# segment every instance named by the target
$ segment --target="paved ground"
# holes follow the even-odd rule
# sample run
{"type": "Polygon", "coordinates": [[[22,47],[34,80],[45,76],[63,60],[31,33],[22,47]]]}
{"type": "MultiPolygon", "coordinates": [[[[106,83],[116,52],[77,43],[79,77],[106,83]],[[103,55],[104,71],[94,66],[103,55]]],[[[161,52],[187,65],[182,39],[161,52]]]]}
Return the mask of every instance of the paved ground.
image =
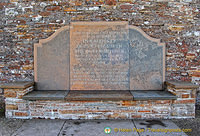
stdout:
{"type": "Polygon", "coordinates": [[[0,115],[0,136],[109,136],[107,135],[114,136],[186,136],[186,134],[192,136],[198,136],[200,133],[200,111],[197,111],[197,115],[195,119],[158,120],[52,120],[36,119],[30,120],[10,119],[6,119],[4,116],[0,115]],[[111,134],[107,134],[103,131],[107,130],[108,132],[110,128],[111,134]],[[164,130],[166,132],[160,132],[164,130]]]}
{"type": "Polygon", "coordinates": [[[0,135],[3,136],[59,136],[109,136],[107,135],[114,136],[186,136],[176,124],[169,120],[46,120],[40,119],[28,120],[24,120],[10,119],[0,118],[0,135]],[[106,129],[108,130],[111,129],[111,133],[106,135],[105,131],[104,133],[105,127],[110,127],[106,129]],[[168,132],[171,131],[178,131],[180,130],[180,132],[168,132]],[[167,132],[158,132],[159,130],[165,131],[167,132]]]}

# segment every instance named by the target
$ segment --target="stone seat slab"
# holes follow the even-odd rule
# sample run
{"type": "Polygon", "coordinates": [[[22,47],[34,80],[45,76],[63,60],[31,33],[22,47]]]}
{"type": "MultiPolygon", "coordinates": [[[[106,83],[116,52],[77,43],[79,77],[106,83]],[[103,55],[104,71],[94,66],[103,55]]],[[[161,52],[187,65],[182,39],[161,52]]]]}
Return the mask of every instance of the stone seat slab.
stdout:
{"type": "Polygon", "coordinates": [[[82,91],[78,90],[71,90],[65,99],[68,100],[79,100],[77,101],[84,100],[92,100],[90,101],[97,100],[103,100],[107,101],[112,100],[110,101],[125,100],[133,100],[133,97],[131,93],[129,92],[131,91],[125,90],[86,90],[82,91]]]}
{"type": "Polygon", "coordinates": [[[165,84],[174,88],[179,89],[195,89],[199,87],[199,86],[194,84],[190,82],[175,81],[166,81],[165,84]]]}
{"type": "Polygon", "coordinates": [[[34,82],[30,81],[15,81],[17,82],[12,82],[8,83],[0,84],[0,88],[9,89],[11,88],[16,89],[21,89],[29,87],[34,85],[34,82]]]}
{"type": "Polygon", "coordinates": [[[172,100],[177,99],[177,96],[174,95],[169,92],[160,90],[154,90],[156,91],[152,90],[141,90],[143,91],[139,90],[138,91],[136,90],[132,91],[134,90],[130,91],[133,96],[133,99],[136,100],[170,100],[170,99],[172,100]]]}
{"type": "Polygon", "coordinates": [[[36,90],[34,91],[33,91],[23,96],[23,99],[28,100],[64,100],[64,99],[67,95],[69,91],[68,90],[64,91],[62,91],[58,90],[60,91],[55,90],[57,91],[53,90],[36,90]]]}

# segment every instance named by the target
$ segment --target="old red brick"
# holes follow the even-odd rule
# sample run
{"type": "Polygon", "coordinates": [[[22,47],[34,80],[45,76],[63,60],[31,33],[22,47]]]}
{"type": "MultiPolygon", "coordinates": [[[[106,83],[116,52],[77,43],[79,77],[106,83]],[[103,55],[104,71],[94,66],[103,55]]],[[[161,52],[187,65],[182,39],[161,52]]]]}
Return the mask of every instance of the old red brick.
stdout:
{"type": "Polygon", "coordinates": [[[6,104],[6,110],[18,110],[18,106],[13,104],[6,104]]]}
{"type": "Polygon", "coordinates": [[[182,94],[182,98],[189,98],[189,94],[182,94]]]}
{"type": "Polygon", "coordinates": [[[192,75],[194,77],[200,77],[200,72],[193,72],[192,75]]]}
{"type": "Polygon", "coordinates": [[[191,99],[187,100],[173,100],[173,103],[176,104],[182,104],[191,103],[195,103],[195,99],[191,99]]]}
{"type": "Polygon", "coordinates": [[[16,98],[17,96],[17,95],[16,91],[12,90],[4,90],[4,95],[7,99],[9,97],[16,98]]]}
{"type": "Polygon", "coordinates": [[[124,4],[119,6],[121,7],[120,8],[123,10],[129,10],[134,6],[130,5],[124,4]]]}
{"type": "Polygon", "coordinates": [[[122,104],[122,106],[135,106],[136,104],[136,102],[134,101],[123,101],[122,104]]]}
{"type": "Polygon", "coordinates": [[[39,14],[44,17],[51,15],[51,12],[40,12],[39,14]]]}
{"type": "Polygon", "coordinates": [[[171,102],[171,100],[158,100],[154,103],[159,104],[170,104],[171,102]]]}
{"type": "Polygon", "coordinates": [[[15,116],[28,116],[28,113],[24,112],[15,112],[15,116]]]}
{"type": "Polygon", "coordinates": [[[143,116],[139,115],[133,115],[130,117],[135,118],[141,118],[143,116]]]}
{"type": "Polygon", "coordinates": [[[149,110],[140,110],[137,112],[152,112],[149,110]]]}
{"type": "Polygon", "coordinates": [[[48,11],[60,11],[62,9],[61,6],[50,6],[45,9],[48,11]]]}
{"type": "Polygon", "coordinates": [[[82,110],[60,110],[59,112],[62,114],[83,114],[87,112],[88,111],[82,110]]]}
{"type": "Polygon", "coordinates": [[[116,3],[116,0],[106,0],[105,4],[108,5],[116,5],[117,1],[116,3]]]}

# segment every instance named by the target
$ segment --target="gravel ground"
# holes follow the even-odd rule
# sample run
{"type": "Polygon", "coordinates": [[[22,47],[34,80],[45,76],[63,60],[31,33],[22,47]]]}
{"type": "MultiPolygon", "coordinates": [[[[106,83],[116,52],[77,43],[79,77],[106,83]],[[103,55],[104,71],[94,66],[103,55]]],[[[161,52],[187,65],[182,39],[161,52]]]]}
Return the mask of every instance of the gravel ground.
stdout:
{"type": "MultiPolygon", "coordinates": [[[[194,119],[174,119],[170,120],[173,121],[176,125],[180,127],[180,129],[190,129],[192,130],[191,132],[187,132],[185,133],[189,136],[199,136],[200,132],[200,110],[196,110],[196,118],[194,119]]],[[[6,119],[3,114],[4,113],[0,112],[0,136],[9,136],[13,134],[17,129],[19,129],[26,120],[16,119],[6,119]]]]}
{"type": "Polygon", "coordinates": [[[172,121],[178,126],[182,129],[192,129],[192,131],[190,132],[184,132],[189,136],[199,136],[200,134],[200,110],[196,110],[196,115],[195,119],[173,119],[172,121]]]}

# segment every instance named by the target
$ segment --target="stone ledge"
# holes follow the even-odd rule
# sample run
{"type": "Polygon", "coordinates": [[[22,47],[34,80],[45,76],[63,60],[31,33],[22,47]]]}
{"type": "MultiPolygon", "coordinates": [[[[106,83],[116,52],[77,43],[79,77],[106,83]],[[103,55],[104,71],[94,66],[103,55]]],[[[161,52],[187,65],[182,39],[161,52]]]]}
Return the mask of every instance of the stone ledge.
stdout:
{"type": "Polygon", "coordinates": [[[34,85],[34,82],[30,81],[17,81],[15,82],[5,83],[0,85],[0,88],[7,89],[23,89],[34,85]]]}
{"type": "Polygon", "coordinates": [[[23,99],[28,100],[59,100],[78,101],[116,101],[125,100],[129,101],[136,100],[174,100],[178,97],[169,92],[163,91],[140,91],[142,90],[138,91],[118,90],[88,90],[80,91],[80,90],[62,91],[48,90],[50,91],[44,90],[38,90],[40,91],[35,90],[23,96],[23,99]]]}
{"type": "Polygon", "coordinates": [[[133,99],[136,100],[173,100],[177,99],[177,96],[174,95],[169,92],[165,91],[152,91],[148,90],[146,91],[131,91],[132,95],[133,95],[133,99]]]}
{"type": "Polygon", "coordinates": [[[112,101],[127,100],[133,100],[133,97],[131,93],[129,92],[131,91],[125,90],[91,90],[83,91],[75,90],[71,90],[65,99],[68,100],[77,100],[79,101],[84,100],[82,101],[86,100],[90,100],[93,101],[97,100],[110,101],[108,100],[112,101]]]}
{"type": "Polygon", "coordinates": [[[190,82],[176,81],[166,81],[165,84],[174,88],[179,89],[195,89],[199,87],[198,85],[193,84],[190,82]]]}
{"type": "Polygon", "coordinates": [[[39,91],[33,91],[23,96],[23,99],[28,100],[64,100],[64,99],[67,95],[69,92],[70,91],[56,91],[52,90],[46,91],[47,90],[43,90],[39,91]]]}

